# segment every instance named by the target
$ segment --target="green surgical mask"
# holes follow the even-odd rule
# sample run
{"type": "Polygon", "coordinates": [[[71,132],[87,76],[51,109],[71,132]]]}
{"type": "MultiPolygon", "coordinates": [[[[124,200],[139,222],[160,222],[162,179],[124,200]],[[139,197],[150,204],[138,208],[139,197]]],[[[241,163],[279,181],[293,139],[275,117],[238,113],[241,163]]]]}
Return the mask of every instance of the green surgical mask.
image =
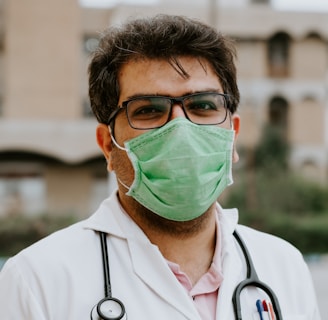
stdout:
{"type": "Polygon", "coordinates": [[[176,221],[189,221],[200,216],[214,203],[225,188],[232,183],[232,155],[234,136],[234,131],[211,125],[197,125],[184,118],[176,118],[164,126],[147,132],[126,142],[124,149],[113,140],[117,147],[126,151],[132,163],[135,173],[134,181],[130,187],[119,181],[123,185],[128,189],[127,195],[131,196],[142,205],[163,218],[176,221]]]}

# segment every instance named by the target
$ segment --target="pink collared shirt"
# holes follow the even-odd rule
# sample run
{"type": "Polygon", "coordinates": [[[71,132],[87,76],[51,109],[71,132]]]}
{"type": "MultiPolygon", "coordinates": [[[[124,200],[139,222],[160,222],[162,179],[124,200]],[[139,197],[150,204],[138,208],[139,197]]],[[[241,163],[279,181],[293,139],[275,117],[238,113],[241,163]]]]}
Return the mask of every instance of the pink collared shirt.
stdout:
{"type": "Polygon", "coordinates": [[[206,320],[211,320],[215,319],[218,293],[218,290],[223,280],[222,270],[221,265],[221,252],[220,229],[218,218],[217,217],[216,224],[217,233],[216,246],[212,263],[210,267],[207,272],[203,275],[193,287],[190,280],[186,274],[180,270],[180,266],[178,264],[168,261],[168,265],[178,280],[186,290],[188,294],[193,300],[196,307],[200,315],[201,319],[206,320]]]}

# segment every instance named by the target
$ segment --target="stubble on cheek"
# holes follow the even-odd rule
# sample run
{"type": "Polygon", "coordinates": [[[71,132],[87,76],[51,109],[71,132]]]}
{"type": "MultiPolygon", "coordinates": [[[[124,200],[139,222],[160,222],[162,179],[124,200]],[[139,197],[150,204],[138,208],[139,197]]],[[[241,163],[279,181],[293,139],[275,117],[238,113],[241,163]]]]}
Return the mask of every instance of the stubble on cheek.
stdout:
{"type": "Polygon", "coordinates": [[[113,146],[112,152],[111,156],[112,166],[117,178],[123,183],[128,186],[129,186],[133,183],[134,177],[134,170],[131,162],[127,155],[126,151],[118,149],[114,144],[113,146]]]}

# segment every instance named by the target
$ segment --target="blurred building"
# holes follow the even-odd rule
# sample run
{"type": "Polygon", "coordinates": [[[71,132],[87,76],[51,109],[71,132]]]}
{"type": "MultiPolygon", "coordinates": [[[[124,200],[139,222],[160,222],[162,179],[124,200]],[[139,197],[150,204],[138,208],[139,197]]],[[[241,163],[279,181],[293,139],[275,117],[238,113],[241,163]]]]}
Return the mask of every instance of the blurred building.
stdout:
{"type": "Polygon", "coordinates": [[[96,122],[91,114],[87,94],[87,72],[88,58],[96,44],[99,33],[109,24],[116,24],[128,17],[162,13],[184,14],[211,23],[224,33],[236,39],[238,58],[239,82],[242,98],[239,112],[242,117],[242,127],[238,143],[240,148],[252,149],[260,139],[263,126],[269,123],[283,128],[287,138],[292,147],[290,162],[293,168],[323,183],[327,182],[328,146],[328,108],[327,95],[328,81],[327,74],[328,52],[328,13],[281,12],[273,9],[269,1],[257,0],[182,1],[163,0],[148,6],[119,5],[105,9],[93,9],[79,6],[78,0],[0,0],[0,215],[24,213],[29,214],[43,213],[88,215],[108,193],[108,179],[105,162],[96,144],[95,135],[96,122]]]}

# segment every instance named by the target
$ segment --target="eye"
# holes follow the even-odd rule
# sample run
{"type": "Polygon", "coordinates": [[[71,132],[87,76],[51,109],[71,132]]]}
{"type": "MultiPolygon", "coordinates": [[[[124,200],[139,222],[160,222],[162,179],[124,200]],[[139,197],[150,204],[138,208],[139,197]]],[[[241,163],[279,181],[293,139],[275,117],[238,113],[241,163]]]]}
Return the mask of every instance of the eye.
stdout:
{"type": "Polygon", "coordinates": [[[134,114],[135,116],[140,115],[154,114],[162,111],[157,107],[152,105],[150,106],[142,107],[137,109],[137,110],[134,111],[134,114]]]}
{"type": "Polygon", "coordinates": [[[214,102],[209,100],[201,100],[197,101],[193,101],[189,103],[186,105],[187,109],[187,112],[195,117],[211,117],[219,111],[218,105],[214,102]]]}
{"type": "Polygon", "coordinates": [[[198,102],[194,102],[188,105],[188,108],[190,111],[195,110],[203,111],[212,110],[216,110],[218,109],[216,104],[210,101],[196,101],[198,102]]]}
{"type": "Polygon", "coordinates": [[[128,106],[128,111],[130,118],[134,118],[134,119],[138,118],[139,120],[144,119],[151,119],[161,117],[167,113],[167,108],[165,104],[161,103],[161,101],[154,101],[154,99],[140,99],[136,100],[132,100],[128,106]]]}
{"type": "Polygon", "coordinates": [[[149,118],[160,117],[165,113],[163,109],[163,108],[157,106],[151,105],[148,106],[140,107],[134,110],[133,113],[130,114],[131,117],[136,118],[149,118]]]}

